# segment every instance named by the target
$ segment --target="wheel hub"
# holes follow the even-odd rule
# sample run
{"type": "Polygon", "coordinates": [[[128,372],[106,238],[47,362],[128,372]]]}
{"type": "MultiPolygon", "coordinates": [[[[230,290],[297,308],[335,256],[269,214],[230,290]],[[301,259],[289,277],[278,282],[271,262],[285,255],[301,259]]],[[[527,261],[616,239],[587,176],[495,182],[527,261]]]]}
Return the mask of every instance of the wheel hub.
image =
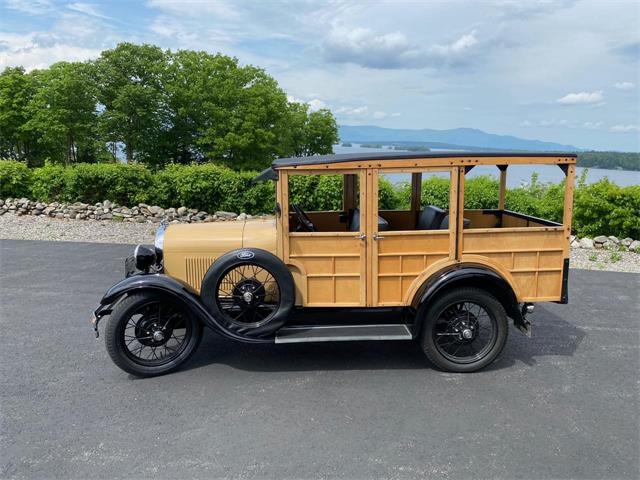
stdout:
{"type": "Polygon", "coordinates": [[[244,301],[249,304],[250,303],[252,302],[253,298],[253,293],[249,291],[245,291],[242,296],[244,301]]]}
{"type": "Polygon", "coordinates": [[[161,330],[157,330],[153,332],[153,340],[156,342],[162,342],[164,339],[165,338],[163,333],[161,330]]]}

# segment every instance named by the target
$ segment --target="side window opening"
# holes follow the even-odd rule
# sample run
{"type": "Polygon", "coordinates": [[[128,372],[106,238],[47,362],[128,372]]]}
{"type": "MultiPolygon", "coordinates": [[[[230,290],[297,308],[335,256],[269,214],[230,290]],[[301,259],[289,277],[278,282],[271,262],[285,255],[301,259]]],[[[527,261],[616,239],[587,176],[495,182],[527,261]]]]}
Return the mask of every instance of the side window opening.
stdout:
{"type": "Polygon", "coordinates": [[[470,219],[470,224],[467,228],[521,228],[561,225],[563,217],[565,184],[565,175],[557,165],[546,165],[476,166],[465,174],[464,201],[464,217],[470,219]]]}
{"type": "Polygon", "coordinates": [[[449,206],[451,183],[451,174],[447,171],[429,171],[406,173],[405,172],[380,172],[378,178],[378,206],[379,214],[389,225],[388,230],[395,231],[428,230],[441,230],[449,228],[449,206]]]}
{"type": "Polygon", "coordinates": [[[360,223],[359,194],[359,175],[351,172],[344,174],[311,173],[307,172],[303,174],[293,174],[288,176],[289,202],[289,232],[303,231],[336,232],[358,231],[360,223]],[[309,229],[304,217],[313,225],[314,230],[309,229]]]}

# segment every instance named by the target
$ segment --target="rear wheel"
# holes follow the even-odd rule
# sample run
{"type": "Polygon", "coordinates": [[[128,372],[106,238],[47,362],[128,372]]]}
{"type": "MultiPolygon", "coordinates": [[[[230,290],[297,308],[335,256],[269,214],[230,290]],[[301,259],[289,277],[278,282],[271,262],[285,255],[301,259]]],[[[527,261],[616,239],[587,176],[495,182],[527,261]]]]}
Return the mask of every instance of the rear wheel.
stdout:
{"type": "Polygon", "coordinates": [[[486,291],[475,288],[463,288],[445,293],[427,309],[425,323],[422,330],[421,345],[428,359],[442,370],[454,372],[471,372],[481,369],[494,361],[501,352],[506,342],[508,327],[506,312],[500,302],[486,291]]]}
{"type": "Polygon", "coordinates": [[[105,341],[108,352],[115,364],[126,372],[138,376],[153,376],[167,373],[176,369],[194,353],[202,337],[202,324],[177,300],[156,292],[140,292],[129,296],[117,304],[108,319],[105,331],[105,341]]]}

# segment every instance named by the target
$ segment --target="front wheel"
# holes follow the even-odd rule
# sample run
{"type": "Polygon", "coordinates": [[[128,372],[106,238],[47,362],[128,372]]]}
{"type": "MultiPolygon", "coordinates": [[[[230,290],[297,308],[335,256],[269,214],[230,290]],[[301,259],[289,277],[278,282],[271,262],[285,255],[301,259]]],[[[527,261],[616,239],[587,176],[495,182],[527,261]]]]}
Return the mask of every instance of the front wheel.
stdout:
{"type": "Polygon", "coordinates": [[[427,309],[425,321],[422,331],[421,345],[428,359],[442,370],[453,372],[473,372],[485,367],[495,360],[505,346],[508,330],[507,315],[501,303],[494,297],[485,291],[477,288],[463,288],[445,293],[427,309]]]}
{"type": "Polygon", "coordinates": [[[143,292],[130,295],[117,304],[108,319],[105,330],[105,340],[107,351],[116,365],[126,372],[140,377],[161,375],[175,370],[194,353],[202,337],[203,326],[179,301],[157,292],[143,292]]]}

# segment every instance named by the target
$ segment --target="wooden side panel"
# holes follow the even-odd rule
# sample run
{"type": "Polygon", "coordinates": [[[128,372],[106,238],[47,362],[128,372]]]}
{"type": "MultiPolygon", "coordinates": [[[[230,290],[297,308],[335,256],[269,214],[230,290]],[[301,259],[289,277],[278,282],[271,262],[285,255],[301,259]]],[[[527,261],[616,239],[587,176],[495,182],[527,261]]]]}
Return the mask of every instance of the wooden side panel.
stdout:
{"type": "Polygon", "coordinates": [[[305,283],[304,287],[299,289],[302,294],[302,303],[306,306],[364,306],[366,299],[364,293],[364,271],[363,267],[364,257],[363,241],[357,238],[358,232],[343,233],[289,233],[289,258],[292,262],[301,267],[306,275],[301,276],[300,281],[305,283]]]}
{"type": "Polygon", "coordinates": [[[497,228],[498,224],[498,219],[495,215],[482,213],[482,210],[472,210],[464,209],[464,218],[470,220],[470,226],[467,228],[497,228]]]}
{"type": "Polygon", "coordinates": [[[377,261],[377,274],[374,280],[377,284],[377,306],[394,306],[403,305],[403,298],[414,280],[427,268],[435,262],[449,257],[449,230],[442,231],[384,232],[380,233],[384,238],[378,242],[377,261]]]}
{"type": "Polygon", "coordinates": [[[531,227],[529,228],[513,228],[470,230],[465,230],[463,236],[463,262],[465,255],[477,255],[501,266],[511,274],[521,296],[520,301],[559,301],[561,296],[564,240],[564,227],[531,227]]]}

